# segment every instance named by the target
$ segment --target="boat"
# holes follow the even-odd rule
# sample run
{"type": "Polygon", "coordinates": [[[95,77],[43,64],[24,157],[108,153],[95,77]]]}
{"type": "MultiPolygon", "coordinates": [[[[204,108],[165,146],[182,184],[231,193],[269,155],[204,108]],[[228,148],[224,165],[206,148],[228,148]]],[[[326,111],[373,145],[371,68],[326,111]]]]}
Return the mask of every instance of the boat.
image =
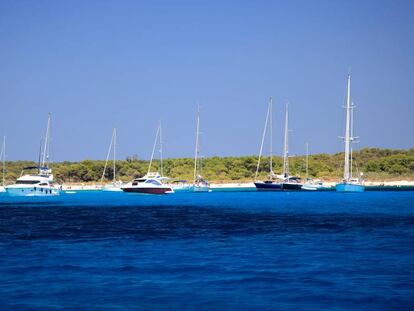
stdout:
{"type": "Polygon", "coordinates": [[[261,143],[255,177],[254,185],[258,191],[282,191],[282,186],[281,182],[276,179],[277,175],[273,171],[273,144],[272,140],[273,130],[272,128],[273,102],[271,97],[269,101],[265,122],[265,125],[263,131],[261,143]],[[269,139],[270,144],[269,161],[269,172],[268,179],[263,181],[259,181],[257,180],[263,149],[266,134],[268,130],[268,123],[269,125],[269,134],[270,132],[269,139]]]}
{"type": "Polygon", "coordinates": [[[363,177],[363,173],[360,174],[360,178],[352,178],[352,148],[351,144],[356,142],[357,137],[353,137],[353,110],[355,106],[351,102],[351,77],[349,73],[347,81],[347,86],[346,107],[345,105],[346,114],[345,135],[343,138],[345,147],[344,162],[344,169],[343,182],[336,184],[336,192],[364,192],[365,188],[363,177]]]}
{"type": "Polygon", "coordinates": [[[193,190],[193,184],[189,182],[186,180],[168,180],[168,184],[174,191],[175,192],[192,192],[193,190]]]}
{"type": "Polygon", "coordinates": [[[325,188],[322,181],[320,180],[315,180],[311,178],[309,178],[308,167],[309,169],[309,145],[310,144],[306,143],[306,174],[305,181],[301,188],[302,190],[313,191],[321,190],[325,188]]]}
{"type": "Polygon", "coordinates": [[[134,179],[134,180],[126,185],[121,186],[121,190],[125,192],[132,193],[157,194],[162,194],[175,193],[171,186],[167,184],[168,178],[163,176],[163,170],[162,147],[162,128],[160,123],[157,129],[156,135],[152,152],[147,174],[143,177],[134,179]],[[159,137],[160,165],[160,173],[156,172],[151,172],[151,168],[153,160],[155,149],[157,145],[158,139],[159,137]]]}
{"type": "Polygon", "coordinates": [[[3,139],[2,150],[1,148],[0,158],[2,161],[2,186],[0,186],[0,193],[2,193],[6,192],[5,187],[5,164],[6,152],[5,154],[6,146],[6,138],[4,135],[3,139]]]}
{"type": "Polygon", "coordinates": [[[202,159],[200,156],[200,137],[199,139],[200,133],[199,129],[200,119],[200,107],[198,107],[197,115],[196,136],[195,156],[194,161],[194,176],[193,189],[192,187],[193,192],[210,192],[210,185],[208,181],[202,177],[202,159]]]}
{"type": "Polygon", "coordinates": [[[301,190],[302,186],[301,178],[297,176],[290,176],[289,173],[289,161],[288,136],[289,129],[288,124],[289,119],[288,108],[288,104],[286,104],[285,113],[285,118],[284,139],[284,143],[283,166],[283,180],[281,184],[283,190],[301,190]]]}
{"type": "Polygon", "coordinates": [[[101,183],[102,185],[104,179],[108,162],[111,151],[113,151],[113,179],[111,183],[106,184],[102,187],[102,191],[109,192],[122,192],[121,186],[124,184],[120,181],[116,181],[116,147],[117,129],[115,128],[114,127],[111,140],[107,155],[105,164],[103,172],[101,179],[101,183]]]}
{"type": "Polygon", "coordinates": [[[39,162],[38,166],[33,166],[24,168],[20,176],[13,185],[9,185],[5,187],[6,191],[9,196],[55,196],[60,195],[61,186],[54,184],[52,171],[49,167],[49,154],[51,116],[49,112],[45,138],[44,147],[42,151],[42,142],[41,142],[39,154],[39,162]],[[33,173],[23,174],[23,172],[37,170],[37,173],[33,173]]]}

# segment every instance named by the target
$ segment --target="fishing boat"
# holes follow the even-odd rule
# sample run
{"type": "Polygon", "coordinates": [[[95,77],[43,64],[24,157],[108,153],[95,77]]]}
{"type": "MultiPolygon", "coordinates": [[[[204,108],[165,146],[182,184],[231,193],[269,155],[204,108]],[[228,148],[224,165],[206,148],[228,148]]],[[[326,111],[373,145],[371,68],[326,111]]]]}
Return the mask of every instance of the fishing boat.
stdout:
{"type": "Polygon", "coordinates": [[[130,193],[159,194],[175,193],[171,186],[167,184],[168,178],[163,176],[163,168],[162,145],[162,128],[160,123],[157,129],[156,135],[152,152],[147,174],[143,177],[134,179],[134,180],[126,185],[121,186],[122,191],[130,193]],[[156,172],[151,172],[151,168],[155,151],[158,141],[159,138],[160,164],[160,173],[156,172]]]}
{"type": "Polygon", "coordinates": [[[207,192],[211,191],[210,189],[210,185],[208,181],[202,177],[202,157],[200,157],[200,137],[199,139],[200,133],[199,129],[200,127],[200,108],[198,107],[197,115],[196,136],[195,156],[194,163],[194,177],[193,188],[192,188],[194,192],[207,192]]]}
{"type": "Polygon", "coordinates": [[[49,167],[49,158],[50,136],[51,115],[49,114],[43,150],[42,149],[42,144],[40,145],[39,158],[39,165],[37,166],[28,167],[24,168],[20,176],[13,185],[9,185],[5,187],[6,191],[9,196],[56,196],[60,194],[61,187],[54,184],[52,171],[49,167]],[[25,172],[34,170],[38,173],[33,173],[23,174],[25,172]]]}
{"type": "Polygon", "coordinates": [[[343,182],[336,184],[336,192],[363,192],[365,189],[364,181],[362,177],[363,176],[362,171],[359,178],[352,178],[352,146],[351,144],[355,142],[357,138],[353,136],[353,110],[355,106],[351,102],[351,77],[352,76],[348,75],[347,86],[346,107],[345,105],[346,114],[345,135],[343,138],[345,147],[344,162],[344,169],[343,182]]]}
{"type": "Polygon", "coordinates": [[[319,180],[315,180],[311,178],[309,178],[308,167],[309,169],[309,145],[310,144],[306,143],[306,172],[305,183],[303,184],[301,189],[304,190],[311,191],[315,191],[320,190],[324,188],[323,182],[319,180]]]}
{"type": "Polygon", "coordinates": [[[297,176],[290,176],[289,169],[289,157],[288,138],[289,126],[288,128],[289,117],[288,108],[288,104],[286,104],[285,113],[285,118],[284,139],[284,143],[283,166],[283,181],[281,185],[283,190],[301,190],[302,187],[301,178],[297,176]]]}
{"type": "Polygon", "coordinates": [[[102,185],[105,175],[107,166],[111,151],[113,151],[113,178],[112,182],[107,184],[102,187],[102,191],[105,191],[118,192],[122,191],[121,187],[123,183],[121,181],[117,181],[116,178],[116,149],[117,129],[115,128],[114,127],[111,140],[107,155],[105,164],[103,172],[101,179],[101,183],[102,185]]]}
{"type": "Polygon", "coordinates": [[[255,176],[255,180],[254,185],[258,191],[278,191],[282,190],[282,186],[281,182],[277,180],[277,175],[273,171],[273,141],[272,143],[273,127],[272,123],[273,115],[273,103],[272,98],[270,98],[267,111],[262,137],[258,161],[255,176]],[[269,160],[269,172],[268,179],[264,181],[259,181],[257,180],[263,149],[266,134],[268,130],[268,123],[269,125],[269,141],[270,145],[269,160]]]}
{"type": "Polygon", "coordinates": [[[4,135],[3,139],[2,150],[1,148],[0,158],[2,161],[2,186],[0,186],[0,193],[2,193],[6,192],[5,187],[5,164],[6,152],[5,154],[6,146],[6,138],[4,135]]]}

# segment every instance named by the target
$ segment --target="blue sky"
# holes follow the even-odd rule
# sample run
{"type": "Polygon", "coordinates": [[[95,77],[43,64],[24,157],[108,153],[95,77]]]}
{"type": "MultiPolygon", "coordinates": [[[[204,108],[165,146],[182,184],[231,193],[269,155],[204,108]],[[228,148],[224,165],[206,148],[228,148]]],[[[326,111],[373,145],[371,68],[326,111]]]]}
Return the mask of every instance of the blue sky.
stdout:
{"type": "Polygon", "coordinates": [[[149,158],[157,124],[162,119],[165,157],[194,156],[195,116],[197,103],[201,104],[202,153],[206,156],[257,154],[269,96],[274,97],[274,142],[276,153],[282,153],[282,122],[285,101],[290,102],[290,151],[295,154],[303,154],[308,140],[311,153],[342,151],[342,145],[338,138],[343,132],[343,105],[348,69],[352,72],[352,97],[357,106],[355,128],[361,142],[357,147],[413,148],[414,86],[414,1],[136,1],[0,1],[0,134],[8,137],[8,159],[36,159],[39,141],[45,130],[47,113],[52,112],[52,160],[105,159],[113,126],[118,128],[118,152],[120,159],[136,153],[140,158],[149,158]]]}

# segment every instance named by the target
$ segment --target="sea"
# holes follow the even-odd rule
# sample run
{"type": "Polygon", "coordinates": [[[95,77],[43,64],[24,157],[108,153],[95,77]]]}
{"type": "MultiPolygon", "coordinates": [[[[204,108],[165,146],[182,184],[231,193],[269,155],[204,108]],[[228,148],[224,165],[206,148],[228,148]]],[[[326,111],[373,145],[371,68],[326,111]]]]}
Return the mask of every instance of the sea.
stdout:
{"type": "Polygon", "coordinates": [[[91,192],[64,193],[60,196],[51,198],[12,198],[0,195],[0,310],[320,310],[414,310],[414,191],[349,193],[323,192],[239,192],[179,193],[167,195],[145,195],[95,191],[91,192]]]}

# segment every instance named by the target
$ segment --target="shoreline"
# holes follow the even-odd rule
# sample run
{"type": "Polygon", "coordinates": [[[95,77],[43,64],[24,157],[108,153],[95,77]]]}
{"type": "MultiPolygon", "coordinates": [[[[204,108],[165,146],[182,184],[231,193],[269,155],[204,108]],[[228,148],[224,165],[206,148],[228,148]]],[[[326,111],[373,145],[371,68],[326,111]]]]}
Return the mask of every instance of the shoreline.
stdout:
{"type": "MultiPolygon", "coordinates": [[[[91,184],[79,183],[62,183],[62,191],[82,191],[82,190],[86,191],[101,190],[104,185],[96,183],[91,184]]],[[[383,186],[388,187],[414,187],[414,181],[402,180],[397,181],[369,181],[365,183],[365,186],[370,187],[379,187],[383,186]]],[[[211,189],[221,189],[232,188],[236,189],[251,188],[255,188],[254,182],[236,182],[213,183],[210,184],[211,189]]],[[[323,183],[328,187],[331,187],[335,186],[336,182],[328,181],[323,183]]]]}

